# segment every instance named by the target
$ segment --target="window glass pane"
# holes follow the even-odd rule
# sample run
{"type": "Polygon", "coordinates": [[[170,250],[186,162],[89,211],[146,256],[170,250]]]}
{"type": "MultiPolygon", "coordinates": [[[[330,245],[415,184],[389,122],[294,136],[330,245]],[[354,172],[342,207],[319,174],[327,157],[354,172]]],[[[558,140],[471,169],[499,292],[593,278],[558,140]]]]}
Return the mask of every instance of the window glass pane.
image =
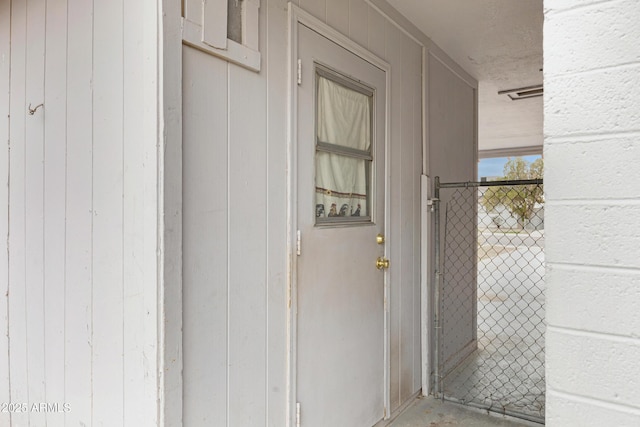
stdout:
{"type": "Polygon", "coordinates": [[[227,38],[236,42],[242,44],[242,9],[241,0],[228,0],[227,17],[227,38]]]}
{"type": "Polygon", "coordinates": [[[316,209],[316,218],[318,223],[348,221],[356,220],[371,221],[371,202],[370,197],[372,154],[371,150],[372,126],[372,95],[363,93],[367,90],[341,77],[336,77],[337,82],[324,76],[332,76],[326,71],[320,68],[317,75],[317,139],[315,159],[316,209]]]}
{"type": "Polygon", "coordinates": [[[368,217],[368,188],[370,161],[336,154],[317,151],[316,156],[316,218],[353,217],[368,217]]]}
{"type": "Polygon", "coordinates": [[[369,152],[371,144],[371,97],[318,75],[317,118],[317,129],[319,141],[343,146],[369,152]]]}
{"type": "Polygon", "coordinates": [[[371,221],[371,200],[370,196],[372,155],[371,150],[372,121],[371,108],[373,95],[365,93],[367,89],[355,90],[361,86],[347,81],[340,77],[336,77],[337,82],[326,77],[327,71],[319,70],[317,76],[317,137],[315,166],[316,180],[316,222],[335,222],[356,220],[371,221]]]}

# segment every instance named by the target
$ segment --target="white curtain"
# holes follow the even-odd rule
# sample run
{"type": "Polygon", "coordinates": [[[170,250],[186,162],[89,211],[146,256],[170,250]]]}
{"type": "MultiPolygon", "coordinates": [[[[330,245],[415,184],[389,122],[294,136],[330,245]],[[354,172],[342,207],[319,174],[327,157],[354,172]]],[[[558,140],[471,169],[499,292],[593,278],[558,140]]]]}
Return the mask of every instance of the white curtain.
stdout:
{"type": "MultiPolygon", "coordinates": [[[[319,76],[318,87],[318,108],[317,129],[319,141],[342,146],[366,152],[370,151],[371,139],[371,122],[370,101],[368,96],[327,79],[319,76]]],[[[340,154],[318,151],[316,155],[316,217],[353,216],[368,216],[367,207],[367,171],[370,161],[340,154]]]]}

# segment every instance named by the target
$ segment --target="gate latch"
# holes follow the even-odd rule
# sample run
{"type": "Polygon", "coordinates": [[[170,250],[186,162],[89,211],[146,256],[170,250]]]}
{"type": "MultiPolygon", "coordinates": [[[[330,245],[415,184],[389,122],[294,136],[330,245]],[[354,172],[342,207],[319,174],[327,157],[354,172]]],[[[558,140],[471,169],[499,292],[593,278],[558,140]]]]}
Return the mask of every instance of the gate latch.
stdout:
{"type": "Polygon", "coordinates": [[[438,198],[428,198],[426,202],[429,207],[431,212],[434,212],[434,208],[435,202],[439,202],[441,200],[438,198]]]}

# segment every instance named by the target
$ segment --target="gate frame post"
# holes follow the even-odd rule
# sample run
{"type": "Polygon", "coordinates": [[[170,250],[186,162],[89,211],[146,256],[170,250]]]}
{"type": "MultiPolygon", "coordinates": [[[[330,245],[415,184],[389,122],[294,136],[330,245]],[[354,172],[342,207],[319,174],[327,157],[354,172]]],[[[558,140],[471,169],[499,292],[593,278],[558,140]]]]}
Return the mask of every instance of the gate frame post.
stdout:
{"type": "Polygon", "coordinates": [[[441,380],[440,365],[441,327],[440,323],[441,319],[440,288],[441,270],[440,265],[441,263],[440,258],[440,177],[436,176],[434,180],[434,196],[433,200],[434,216],[434,275],[433,279],[434,289],[434,316],[433,320],[434,340],[434,393],[435,397],[443,397],[441,380]]]}

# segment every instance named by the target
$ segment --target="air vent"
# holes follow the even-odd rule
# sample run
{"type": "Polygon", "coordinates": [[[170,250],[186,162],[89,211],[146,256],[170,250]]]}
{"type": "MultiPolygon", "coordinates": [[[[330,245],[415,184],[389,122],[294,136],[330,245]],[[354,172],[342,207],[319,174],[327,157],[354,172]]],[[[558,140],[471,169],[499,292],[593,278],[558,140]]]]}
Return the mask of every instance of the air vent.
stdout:
{"type": "Polygon", "coordinates": [[[538,85],[511,89],[499,91],[497,95],[507,95],[512,100],[519,100],[543,96],[543,85],[542,84],[538,85]]]}

